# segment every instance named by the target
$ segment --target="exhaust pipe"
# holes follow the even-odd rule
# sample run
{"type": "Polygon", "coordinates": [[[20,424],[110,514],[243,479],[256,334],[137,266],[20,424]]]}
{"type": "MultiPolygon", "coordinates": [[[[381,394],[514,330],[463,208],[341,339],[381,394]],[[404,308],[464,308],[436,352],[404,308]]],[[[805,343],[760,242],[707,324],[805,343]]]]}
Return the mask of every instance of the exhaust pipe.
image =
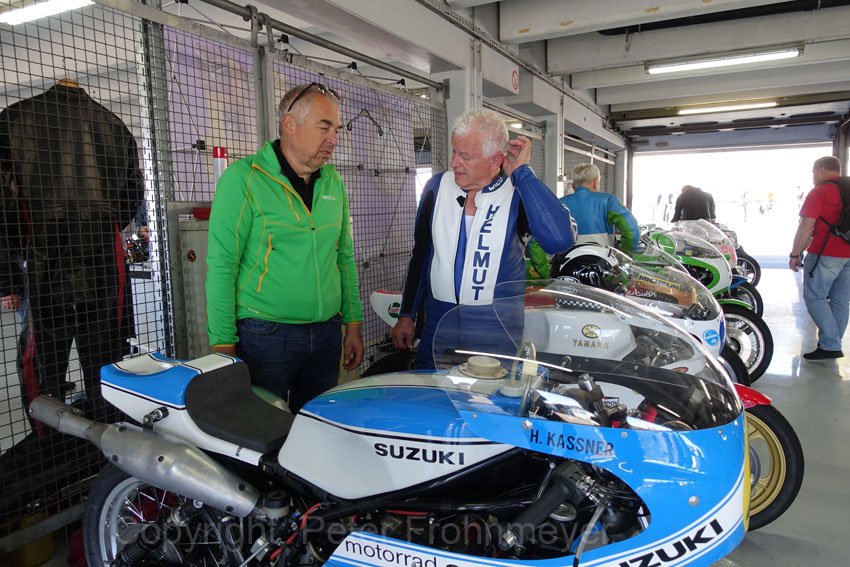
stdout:
{"type": "Polygon", "coordinates": [[[81,416],[79,411],[48,396],[40,395],[30,405],[29,412],[32,417],[61,432],[89,440],[100,448],[109,461],[125,472],[146,483],[202,502],[215,508],[240,517],[246,517],[255,510],[260,494],[256,489],[197,448],[176,437],[125,423],[108,425],[95,422],[81,416]]]}

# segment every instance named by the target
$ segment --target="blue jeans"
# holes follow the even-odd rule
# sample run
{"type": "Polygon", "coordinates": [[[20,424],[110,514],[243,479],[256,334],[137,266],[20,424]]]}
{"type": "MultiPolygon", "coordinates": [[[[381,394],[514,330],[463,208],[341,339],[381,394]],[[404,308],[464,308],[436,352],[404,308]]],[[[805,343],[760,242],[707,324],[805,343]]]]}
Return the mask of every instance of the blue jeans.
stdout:
{"type": "Polygon", "coordinates": [[[836,351],[841,350],[841,341],[847,325],[850,312],[850,258],[821,256],[811,276],[811,270],[819,256],[815,254],[808,254],[805,258],[804,299],[808,312],[818,328],[818,346],[823,349],[836,351]]]}
{"type": "Polygon", "coordinates": [[[341,316],[337,315],[325,322],[301,324],[287,324],[252,318],[237,320],[237,332],[239,339],[236,346],[237,356],[247,364],[253,384],[264,388],[288,401],[290,411],[294,414],[312,398],[337,385],[338,381],[342,347],[341,316]]]}

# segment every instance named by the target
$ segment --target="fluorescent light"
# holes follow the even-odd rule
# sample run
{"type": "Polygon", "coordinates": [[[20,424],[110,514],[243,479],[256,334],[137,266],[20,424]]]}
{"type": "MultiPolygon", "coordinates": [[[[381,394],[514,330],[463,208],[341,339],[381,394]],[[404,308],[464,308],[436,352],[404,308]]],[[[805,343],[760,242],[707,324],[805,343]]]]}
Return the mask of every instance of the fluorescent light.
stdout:
{"type": "Polygon", "coordinates": [[[512,122],[510,125],[511,128],[517,129],[521,129],[523,125],[521,122],[512,122]]]}
{"type": "Polygon", "coordinates": [[[651,64],[646,67],[646,72],[650,74],[660,74],[712,68],[793,58],[802,54],[802,48],[794,48],[765,52],[744,54],[730,55],[708,59],[687,62],[651,64]]]}
{"type": "Polygon", "coordinates": [[[688,108],[678,109],[677,115],[687,115],[707,113],[745,110],[777,107],[777,101],[770,101],[768,102],[748,103],[721,105],[688,108]]]}
{"type": "Polygon", "coordinates": [[[5,23],[11,25],[15,25],[58,14],[63,12],[80,8],[93,4],[93,0],[49,0],[47,1],[29,5],[22,8],[11,10],[0,14],[0,23],[5,23]]]}

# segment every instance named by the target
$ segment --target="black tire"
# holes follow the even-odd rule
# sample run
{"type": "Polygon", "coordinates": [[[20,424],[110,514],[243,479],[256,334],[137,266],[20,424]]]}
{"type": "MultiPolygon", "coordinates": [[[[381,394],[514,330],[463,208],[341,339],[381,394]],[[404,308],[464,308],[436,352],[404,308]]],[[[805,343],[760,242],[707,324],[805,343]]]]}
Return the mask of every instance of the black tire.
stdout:
{"type": "Polygon", "coordinates": [[[742,268],[743,274],[746,278],[753,286],[757,286],[760,281],[761,275],[761,268],[758,262],[751,256],[739,248],[736,252],[738,258],[737,265],[742,268]]]}
{"type": "Polygon", "coordinates": [[[768,405],[759,405],[746,410],[747,417],[746,421],[750,455],[750,468],[752,480],[749,527],[750,531],[764,527],[782,515],[794,501],[800,489],[804,474],[804,455],[799,439],[791,426],[776,408],[768,405]]]}
{"type": "Polygon", "coordinates": [[[392,353],[378,360],[371,365],[360,376],[365,377],[394,372],[401,372],[411,370],[415,367],[416,353],[410,350],[400,350],[392,353]]]}
{"type": "Polygon", "coordinates": [[[747,303],[758,316],[763,316],[764,303],[760,294],[753,284],[747,281],[742,283],[726,292],[725,295],[730,298],[747,303]]]}
{"type": "MultiPolygon", "coordinates": [[[[117,557],[123,551],[143,540],[154,541],[164,530],[162,520],[166,519],[172,508],[186,501],[184,497],[148,485],[108,463],[98,476],[89,495],[83,515],[83,536],[87,565],[94,566],[118,564],[117,557]],[[144,532],[145,527],[152,532],[144,532]]],[[[227,533],[220,522],[221,515],[216,511],[205,508],[191,519],[186,528],[193,537],[181,537],[187,534],[169,532],[164,541],[156,544],[147,559],[139,559],[139,565],[157,564],[171,564],[178,553],[190,564],[237,565],[244,561],[244,554],[235,546],[222,541],[222,534],[227,533]]]]}
{"type": "Polygon", "coordinates": [[[728,344],[723,346],[719,358],[720,363],[730,374],[734,382],[746,386],[750,386],[751,382],[749,374],[746,366],[734,350],[728,344]]]}
{"type": "Polygon", "coordinates": [[[762,318],[749,309],[735,305],[722,304],[726,321],[726,343],[741,359],[747,368],[751,383],[754,382],[764,374],[771,362],[774,346],[772,335],[769,328],[762,318]]]}

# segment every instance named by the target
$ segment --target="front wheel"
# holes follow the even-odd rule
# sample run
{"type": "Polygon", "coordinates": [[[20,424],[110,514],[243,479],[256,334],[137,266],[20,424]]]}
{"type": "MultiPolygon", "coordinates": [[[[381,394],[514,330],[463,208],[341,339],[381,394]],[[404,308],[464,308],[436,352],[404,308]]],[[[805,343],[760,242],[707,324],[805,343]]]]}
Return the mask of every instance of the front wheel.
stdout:
{"type": "Polygon", "coordinates": [[[763,314],[764,305],[763,300],[760,294],[753,284],[745,281],[734,287],[728,290],[724,294],[726,297],[746,303],[760,318],[763,314]]]}
{"type": "Polygon", "coordinates": [[[771,362],[774,346],[772,335],[767,325],[762,318],[749,309],[737,305],[723,304],[722,306],[726,322],[726,344],[739,356],[746,366],[751,382],[754,382],[763,375],[771,362]]]}
{"type": "Polygon", "coordinates": [[[199,510],[185,497],[149,485],[108,464],[98,476],[89,495],[83,517],[85,554],[89,566],[113,565],[238,565],[244,562],[243,554],[235,542],[226,542],[227,534],[233,534],[217,512],[204,507],[199,510]],[[167,520],[177,507],[192,517],[180,529],[167,520]]]}
{"type": "Polygon", "coordinates": [[[761,277],[761,268],[758,262],[751,256],[739,248],[737,251],[738,260],[736,266],[740,268],[742,274],[753,286],[757,286],[761,277]]]}
{"type": "Polygon", "coordinates": [[[768,405],[760,405],[746,409],[746,423],[749,447],[751,482],[751,492],[749,530],[753,531],[770,523],[784,513],[796,498],[802,483],[804,472],[804,456],[800,441],[789,423],[776,408],[768,405]]]}
{"type": "Polygon", "coordinates": [[[719,360],[722,366],[728,371],[734,382],[746,386],[750,386],[751,382],[748,371],[746,366],[736,352],[727,344],[723,346],[719,356],[719,360]]]}

